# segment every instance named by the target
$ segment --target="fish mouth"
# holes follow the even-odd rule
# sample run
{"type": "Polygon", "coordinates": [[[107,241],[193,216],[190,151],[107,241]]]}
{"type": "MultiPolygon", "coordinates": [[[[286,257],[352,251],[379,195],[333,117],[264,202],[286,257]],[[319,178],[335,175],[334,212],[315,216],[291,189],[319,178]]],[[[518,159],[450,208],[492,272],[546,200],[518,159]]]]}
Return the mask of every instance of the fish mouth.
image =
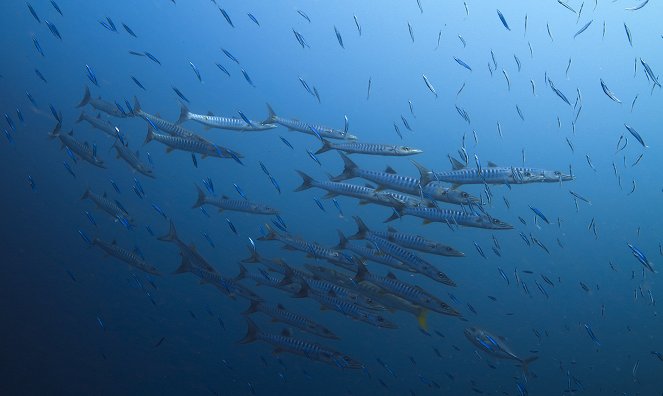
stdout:
{"type": "Polygon", "coordinates": [[[515,228],[511,225],[505,222],[495,218],[492,218],[490,224],[490,228],[495,229],[505,229],[503,230],[515,228]]]}
{"type": "Polygon", "coordinates": [[[563,181],[570,181],[575,179],[575,176],[567,174],[564,174],[560,172],[555,172],[549,171],[543,173],[540,178],[540,182],[553,183],[563,181]]]}

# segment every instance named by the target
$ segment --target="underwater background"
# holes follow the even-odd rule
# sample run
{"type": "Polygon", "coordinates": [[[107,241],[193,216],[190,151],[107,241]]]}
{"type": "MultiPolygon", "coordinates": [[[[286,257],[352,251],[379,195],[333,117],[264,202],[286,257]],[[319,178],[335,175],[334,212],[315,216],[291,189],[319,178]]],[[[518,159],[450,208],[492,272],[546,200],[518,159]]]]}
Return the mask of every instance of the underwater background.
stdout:
{"type": "MultiPolygon", "coordinates": [[[[661,88],[657,79],[663,66],[662,5],[656,1],[497,1],[246,1],[170,0],[94,2],[5,1],[0,28],[4,59],[0,66],[2,193],[0,304],[2,394],[216,394],[220,395],[315,394],[663,395],[662,323],[656,302],[661,293],[656,264],[661,261],[661,88]],[[290,131],[282,126],[258,133],[208,129],[190,120],[181,126],[240,154],[241,158],[205,158],[181,151],[167,153],[158,141],[144,144],[149,122],[132,114],[135,95],[143,111],[176,122],[183,102],[193,113],[266,120],[268,102],[279,116],[328,126],[357,135],[359,142],[404,145],[424,151],[408,158],[352,154],[360,169],[384,170],[389,165],[400,174],[420,177],[411,159],[438,173],[452,169],[447,156],[467,152],[468,166],[533,167],[573,174],[574,180],[546,183],[488,185],[471,183],[458,188],[482,199],[482,210],[514,227],[510,230],[479,229],[405,216],[389,223],[400,232],[421,235],[463,251],[464,258],[420,254],[455,281],[453,288],[418,274],[396,271],[372,262],[370,272],[385,275],[390,271],[453,306],[461,317],[430,313],[426,329],[405,312],[383,312],[398,329],[381,328],[349,318],[308,298],[301,299],[247,279],[240,282],[268,303],[279,303],[330,328],[340,339],[330,340],[295,331],[294,336],[326,345],[363,363],[363,369],[353,370],[288,353],[275,353],[268,343],[237,344],[247,333],[246,298],[228,295],[188,274],[173,275],[182,260],[177,245],[156,240],[174,224],[181,239],[199,252],[222,276],[233,278],[254,247],[264,257],[281,258],[297,269],[308,263],[339,269],[316,255],[282,249],[282,243],[258,241],[268,227],[331,248],[338,244],[337,228],[348,236],[358,231],[352,216],[359,216],[373,230],[383,230],[395,209],[342,196],[325,200],[321,189],[293,192],[302,183],[296,169],[322,181],[343,171],[343,162],[335,152],[313,154],[323,145],[315,133],[290,131]],[[210,178],[215,195],[264,203],[279,210],[279,218],[242,212],[192,209],[199,188],[210,178]],[[121,131],[115,139],[78,120],[85,89],[127,113],[123,118],[100,113],[121,131]],[[469,342],[463,332],[470,326],[501,336],[519,357],[538,356],[525,373],[514,359],[501,359],[469,342]],[[150,275],[113,258],[86,241],[96,237],[135,252],[162,274],[150,275]],[[103,170],[60,148],[60,139],[48,137],[58,123],[105,161],[103,170]],[[107,214],[82,197],[87,188],[119,202],[133,218],[133,226],[107,214]],[[111,148],[120,138],[153,169],[155,179],[133,171],[111,148]]],[[[278,334],[286,327],[259,313],[251,315],[261,331],[278,334]]],[[[438,207],[473,212],[481,210],[441,202],[438,207]]],[[[83,110],[94,117],[99,111],[87,105],[83,110]]],[[[258,264],[244,264],[256,274],[258,264]]]]}

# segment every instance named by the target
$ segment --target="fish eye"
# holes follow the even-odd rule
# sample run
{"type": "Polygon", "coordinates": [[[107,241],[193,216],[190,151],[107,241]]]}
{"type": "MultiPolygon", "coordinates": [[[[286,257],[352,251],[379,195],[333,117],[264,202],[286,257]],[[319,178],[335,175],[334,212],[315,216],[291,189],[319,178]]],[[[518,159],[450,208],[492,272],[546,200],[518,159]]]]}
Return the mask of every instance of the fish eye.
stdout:
{"type": "Polygon", "coordinates": [[[494,224],[498,224],[501,222],[497,219],[492,219],[492,223],[494,224]]]}
{"type": "Polygon", "coordinates": [[[469,194],[465,192],[462,192],[461,195],[461,197],[466,198],[470,197],[469,196],[469,194]]]}
{"type": "Polygon", "coordinates": [[[407,146],[403,146],[403,150],[408,151],[412,149],[407,146]]]}
{"type": "Polygon", "coordinates": [[[524,171],[524,176],[529,177],[531,176],[531,173],[526,171],[525,173],[524,171]]]}
{"type": "Polygon", "coordinates": [[[452,251],[453,249],[451,247],[447,247],[444,249],[448,252],[452,251]]]}
{"type": "Polygon", "coordinates": [[[554,174],[558,176],[562,174],[561,173],[560,171],[554,171],[554,174]]]}

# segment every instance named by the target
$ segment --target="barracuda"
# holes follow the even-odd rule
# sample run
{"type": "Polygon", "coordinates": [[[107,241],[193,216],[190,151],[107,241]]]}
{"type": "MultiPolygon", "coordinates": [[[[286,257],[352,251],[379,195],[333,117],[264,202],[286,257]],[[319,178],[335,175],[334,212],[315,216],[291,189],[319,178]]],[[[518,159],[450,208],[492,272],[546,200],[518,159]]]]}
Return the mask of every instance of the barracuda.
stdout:
{"type": "Polygon", "coordinates": [[[198,251],[194,244],[188,245],[185,243],[178,237],[176,229],[172,220],[169,225],[169,230],[167,234],[157,238],[157,239],[161,241],[174,243],[179,249],[182,257],[182,263],[180,268],[189,270],[191,266],[193,266],[202,269],[207,272],[211,273],[215,273],[216,271],[198,251]]]}
{"type": "Polygon", "coordinates": [[[103,196],[95,193],[88,188],[84,193],[81,198],[81,200],[85,199],[89,199],[94,202],[97,206],[99,208],[111,215],[116,220],[122,219],[126,219],[129,223],[134,222],[127,212],[116,203],[107,198],[106,194],[104,192],[103,196]]]}
{"type": "Polygon", "coordinates": [[[179,118],[176,124],[180,124],[188,120],[192,120],[204,125],[206,129],[214,128],[221,129],[239,131],[262,131],[272,129],[277,127],[276,125],[269,123],[260,123],[262,122],[248,120],[248,122],[241,118],[217,116],[210,112],[206,115],[191,113],[187,107],[182,104],[179,118]]]}
{"type": "Polygon", "coordinates": [[[198,197],[192,208],[197,208],[207,204],[217,207],[221,211],[225,210],[242,212],[255,214],[274,215],[280,212],[276,209],[262,204],[256,203],[243,199],[230,199],[224,195],[219,198],[215,197],[206,196],[203,190],[197,185],[196,186],[198,197]]]}
{"type": "Polygon", "coordinates": [[[422,184],[418,178],[416,178],[397,174],[392,168],[388,167],[384,172],[361,169],[345,154],[339,153],[344,163],[344,169],[342,173],[330,180],[337,182],[357,177],[371,181],[377,184],[379,189],[390,189],[417,196],[423,195],[423,198],[456,204],[465,204],[478,203],[479,199],[465,192],[443,186],[442,182],[423,180],[422,184]]]}
{"type": "Polygon", "coordinates": [[[321,362],[341,368],[360,369],[364,367],[361,363],[346,355],[315,343],[293,338],[287,331],[280,335],[265,333],[259,330],[254,322],[246,318],[248,325],[247,335],[238,343],[245,344],[258,340],[272,345],[275,349],[275,353],[286,352],[302,356],[312,360],[321,362]]]}
{"type": "Polygon", "coordinates": [[[430,175],[430,179],[451,183],[453,189],[464,184],[517,184],[540,183],[550,183],[573,180],[574,176],[565,174],[559,171],[552,171],[535,168],[521,167],[499,167],[490,161],[487,168],[481,168],[469,169],[462,163],[449,155],[453,170],[444,172],[433,172],[424,170],[430,175]]]}
{"type": "Polygon", "coordinates": [[[62,148],[67,147],[74,153],[87,162],[91,163],[91,164],[100,168],[105,168],[104,161],[96,157],[94,150],[87,142],[80,142],[73,137],[73,130],[67,134],[63,134],[60,132],[61,128],[61,123],[58,123],[49,135],[52,138],[59,138],[62,148]]]}
{"type": "Polygon", "coordinates": [[[88,104],[94,108],[105,113],[115,117],[121,118],[125,118],[132,114],[126,113],[121,112],[115,104],[105,101],[100,98],[92,98],[88,85],[85,88],[84,96],[80,102],[77,106],[77,108],[83,107],[88,104]]]}
{"type": "Polygon", "coordinates": [[[376,235],[399,245],[405,248],[416,250],[421,252],[434,254],[443,256],[458,257],[463,257],[464,253],[457,250],[453,247],[429,240],[421,236],[413,234],[402,233],[390,226],[387,231],[371,231],[376,235]]]}
{"type": "Polygon", "coordinates": [[[114,239],[110,244],[97,238],[93,238],[92,245],[97,246],[107,254],[120,260],[144,272],[154,275],[160,275],[159,271],[154,267],[145,262],[144,260],[135,253],[118,246],[114,239]]]}
{"type": "Polygon", "coordinates": [[[93,127],[102,131],[111,137],[116,138],[119,131],[119,129],[114,125],[111,122],[101,119],[100,114],[94,117],[82,111],[79,117],[76,122],[86,121],[93,127]]]}
{"type": "Polygon", "coordinates": [[[350,243],[343,233],[337,229],[339,237],[339,244],[334,248],[338,250],[349,250],[367,260],[381,264],[396,269],[407,272],[417,272],[401,261],[393,257],[378,250],[367,247],[363,247],[350,243]]]}
{"type": "Polygon", "coordinates": [[[424,224],[428,224],[432,222],[440,222],[452,225],[455,224],[470,227],[501,230],[513,229],[513,226],[500,220],[487,215],[478,215],[455,210],[432,207],[404,207],[397,210],[397,213],[392,214],[385,222],[393,221],[405,215],[409,215],[422,218],[424,224]]]}
{"type": "Polygon", "coordinates": [[[185,258],[184,257],[181,264],[174,273],[176,274],[191,273],[200,278],[201,283],[209,283],[228,296],[233,299],[237,296],[250,300],[262,301],[262,298],[252,291],[235,280],[234,279],[225,277],[220,274],[212,267],[208,270],[195,265],[190,261],[185,258]]]}
{"type": "Polygon", "coordinates": [[[356,142],[346,143],[333,143],[323,139],[323,146],[314,154],[320,154],[332,150],[342,151],[351,154],[353,153],[362,154],[388,156],[408,156],[422,153],[422,150],[413,148],[407,146],[387,145],[383,144],[361,143],[356,142]]]}
{"type": "Polygon", "coordinates": [[[130,165],[132,169],[148,177],[155,178],[155,176],[152,169],[140,161],[139,155],[138,151],[132,152],[127,145],[122,144],[119,140],[116,140],[113,145],[113,148],[115,148],[117,153],[117,158],[122,158],[130,165]]]}
{"type": "Polygon", "coordinates": [[[290,325],[305,331],[318,336],[331,339],[338,339],[339,337],[326,327],[304,316],[286,309],[282,304],[271,305],[263,302],[252,300],[250,307],[243,313],[250,314],[260,312],[269,316],[274,320],[290,325]]]}
{"type": "Polygon", "coordinates": [[[176,124],[160,118],[159,115],[153,115],[143,111],[137,98],[134,97],[134,107],[133,111],[135,115],[145,119],[148,123],[148,125],[155,127],[171,136],[198,140],[212,146],[214,144],[200,136],[176,124]]]}
{"type": "Polygon", "coordinates": [[[461,316],[459,312],[441,300],[423,290],[419,287],[398,280],[394,274],[390,272],[385,277],[374,275],[368,272],[363,263],[359,263],[357,273],[354,279],[358,282],[366,281],[374,284],[382,288],[386,291],[415,304],[419,305],[432,311],[452,316],[461,316]]]}
{"type": "Polygon", "coordinates": [[[174,150],[178,150],[201,154],[203,158],[210,156],[220,158],[242,158],[242,155],[229,149],[198,139],[187,137],[182,137],[162,134],[155,132],[151,125],[148,125],[148,131],[145,140],[145,144],[146,144],[153,140],[161,143],[167,146],[166,151],[168,154],[174,150]]]}
{"type": "Polygon", "coordinates": [[[352,140],[356,140],[357,137],[344,131],[342,131],[316,124],[311,124],[293,119],[287,119],[277,116],[271,106],[267,104],[269,114],[267,119],[262,124],[278,124],[291,130],[313,135],[319,134],[320,137],[329,139],[352,140]]]}

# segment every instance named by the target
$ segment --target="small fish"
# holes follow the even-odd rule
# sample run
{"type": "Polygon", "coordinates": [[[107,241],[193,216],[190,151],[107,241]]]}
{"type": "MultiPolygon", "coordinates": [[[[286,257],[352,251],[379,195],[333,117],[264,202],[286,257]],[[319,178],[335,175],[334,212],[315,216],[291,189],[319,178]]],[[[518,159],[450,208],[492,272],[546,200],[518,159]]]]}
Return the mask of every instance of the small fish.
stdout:
{"type": "Polygon", "coordinates": [[[229,15],[224,9],[220,8],[219,9],[219,10],[222,14],[226,20],[229,25],[234,28],[234,25],[229,15]]]}
{"type": "Polygon", "coordinates": [[[43,81],[44,83],[48,83],[48,82],[42,73],[37,69],[35,69],[35,73],[39,79],[43,81]]]}
{"type": "Polygon", "coordinates": [[[41,21],[36,12],[32,6],[31,4],[26,2],[26,4],[31,14],[38,23],[41,23],[41,21]]]}
{"type": "Polygon", "coordinates": [[[438,95],[435,89],[432,85],[428,79],[426,75],[422,74],[423,79],[426,85],[430,91],[434,94],[437,99],[438,95]]]}
{"type": "Polygon", "coordinates": [[[632,37],[631,32],[628,26],[624,23],[625,32],[627,36],[627,38],[631,47],[633,46],[632,37]]]}
{"type": "Polygon", "coordinates": [[[301,10],[297,10],[297,13],[305,19],[310,23],[311,23],[311,19],[310,18],[305,12],[301,10]]]}
{"type": "Polygon", "coordinates": [[[171,86],[172,89],[177,95],[179,97],[184,101],[187,103],[191,103],[190,102],[182,93],[179,89],[173,86],[171,86]]]}
{"type": "Polygon", "coordinates": [[[254,83],[253,82],[248,73],[243,69],[241,69],[241,71],[246,81],[253,87],[255,87],[254,83]]]}
{"type": "Polygon", "coordinates": [[[51,32],[53,36],[54,36],[60,40],[62,40],[62,37],[59,32],[56,26],[47,20],[45,20],[45,23],[51,32]]]}
{"type": "Polygon", "coordinates": [[[601,346],[601,344],[595,335],[590,325],[586,323],[584,326],[588,334],[594,343],[599,347],[601,346]]]}
{"type": "Polygon", "coordinates": [[[648,148],[649,146],[646,145],[643,139],[639,133],[633,128],[627,124],[624,124],[624,125],[629,132],[633,135],[644,148],[648,148]]]}
{"type": "Polygon", "coordinates": [[[509,31],[511,31],[511,30],[504,16],[500,10],[498,9],[496,10],[499,18],[505,28],[509,31]]]}
{"type": "Polygon", "coordinates": [[[579,35],[586,31],[589,27],[592,24],[593,20],[591,20],[588,22],[575,33],[573,37],[574,39],[579,35]]]}
{"type": "Polygon", "coordinates": [[[408,24],[408,28],[409,34],[411,38],[412,43],[416,42],[415,41],[413,30],[412,26],[411,25],[409,21],[408,24]]]}
{"type": "Polygon", "coordinates": [[[129,26],[128,26],[124,23],[122,23],[122,25],[126,32],[135,38],[137,38],[137,36],[129,26]]]}
{"type": "Polygon", "coordinates": [[[354,20],[359,36],[363,35],[362,34],[362,30],[357,17],[356,15],[353,15],[354,20]]]}
{"type": "Polygon", "coordinates": [[[620,103],[622,102],[616,97],[616,96],[607,86],[602,79],[600,79],[600,83],[603,90],[606,96],[607,96],[612,100],[615,102],[620,103]]]}
{"type": "Polygon", "coordinates": [[[546,217],[540,210],[534,207],[530,206],[528,207],[540,218],[548,224],[550,224],[549,220],[546,217]]]}
{"type": "Polygon", "coordinates": [[[260,26],[260,24],[256,17],[253,14],[249,13],[247,14],[249,18],[250,19],[258,26],[260,26]]]}
{"type": "Polygon", "coordinates": [[[160,65],[161,65],[161,63],[155,56],[148,52],[144,52],[144,54],[147,58],[156,63],[160,65]]]}
{"type": "Polygon", "coordinates": [[[189,64],[192,69],[196,75],[196,76],[200,83],[202,80],[200,72],[196,65],[191,62],[189,62],[189,64]]]}
{"type": "Polygon", "coordinates": [[[454,60],[460,65],[467,69],[467,70],[472,71],[472,68],[466,63],[462,60],[454,56],[454,60]]]}
{"type": "Polygon", "coordinates": [[[337,40],[340,46],[344,49],[344,45],[342,37],[336,26],[334,26],[334,29],[337,40]]]}

